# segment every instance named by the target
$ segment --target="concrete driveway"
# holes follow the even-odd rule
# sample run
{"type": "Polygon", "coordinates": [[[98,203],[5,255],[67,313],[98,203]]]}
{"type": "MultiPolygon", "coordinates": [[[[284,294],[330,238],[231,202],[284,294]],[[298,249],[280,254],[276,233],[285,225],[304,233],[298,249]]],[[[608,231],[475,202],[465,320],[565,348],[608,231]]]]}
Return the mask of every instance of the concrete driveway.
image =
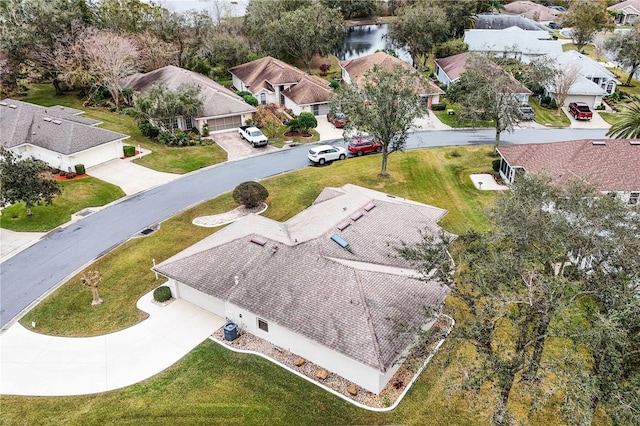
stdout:
{"type": "Polygon", "coordinates": [[[121,331],[100,336],[83,338],[58,337],[40,334],[30,330],[17,323],[0,336],[0,394],[7,395],[48,396],[79,395],[109,391],[134,384],[160,373],[175,363],[226,323],[224,319],[181,299],[177,299],[165,306],[153,304],[151,292],[142,297],[137,304],[138,308],[150,314],[149,318],[134,326],[121,331]]]}
{"type": "Polygon", "coordinates": [[[578,120],[574,119],[572,115],[568,111],[568,107],[562,107],[562,109],[565,114],[571,121],[570,128],[591,129],[606,129],[610,128],[610,124],[605,121],[598,113],[598,112],[592,109],[593,115],[591,120],[578,120]]]}
{"type": "Polygon", "coordinates": [[[240,159],[269,152],[273,152],[278,150],[278,148],[269,145],[261,147],[254,147],[249,143],[241,138],[237,131],[233,131],[229,132],[219,133],[210,136],[206,139],[211,139],[223,149],[227,154],[228,161],[231,161],[240,159]]]}

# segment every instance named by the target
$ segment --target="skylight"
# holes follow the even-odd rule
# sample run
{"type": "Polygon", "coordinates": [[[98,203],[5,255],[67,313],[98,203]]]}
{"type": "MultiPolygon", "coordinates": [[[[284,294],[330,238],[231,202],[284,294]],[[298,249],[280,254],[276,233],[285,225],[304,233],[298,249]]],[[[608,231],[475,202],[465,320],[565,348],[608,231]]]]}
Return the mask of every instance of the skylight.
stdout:
{"type": "Polygon", "coordinates": [[[348,243],[348,242],[338,235],[337,234],[333,234],[331,237],[331,239],[342,247],[345,248],[347,248],[349,244],[348,243]]]}

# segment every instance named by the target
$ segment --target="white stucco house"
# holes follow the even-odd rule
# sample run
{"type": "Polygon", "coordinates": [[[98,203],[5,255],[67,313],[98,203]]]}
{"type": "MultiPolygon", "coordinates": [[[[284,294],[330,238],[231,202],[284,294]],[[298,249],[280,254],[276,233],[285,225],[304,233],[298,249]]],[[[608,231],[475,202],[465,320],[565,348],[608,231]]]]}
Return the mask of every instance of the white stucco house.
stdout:
{"type": "MultiPolygon", "coordinates": [[[[362,85],[366,79],[366,73],[375,66],[390,71],[396,66],[401,66],[410,73],[418,73],[415,69],[405,61],[384,52],[376,52],[372,54],[340,62],[342,80],[349,84],[362,85]]],[[[439,103],[439,99],[440,95],[445,94],[443,90],[431,81],[425,80],[423,84],[416,88],[428,107],[435,103],[439,103]]]]}
{"type": "Polygon", "coordinates": [[[491,29],[469,29],[465,30],[464,42],[468,45],[468,50],[471,52],[493,55],[500,57],[518,59],[524,63],[528,63],[537,59],[549,56],[554,57],[562,53],[562,44],[557,40],[549,40],[549,33],[543,30],[535,31],[525,30],[516,26],[513,26],[508,28],[499,30],[491,29]]]}
{"type": "Polygon", "coordinates": [[[242,125],[257,110],[252,106],[246,103],[242,98],[213,80],[201,74],[171,65],[146,73],[136,73],[124,79],[122,83],[123,87],[130,88],[137,92],[145,93],[158,82],[164,82],[170,90],[175,90],[184,85],[190,85],[198,88],[202,106],[197,116],[193,117],[180,117],[172,123],[156,123],[166,129],[177,128],[187,131],[194,127],[201,131],[206,123],[210,133],[218,133],[233,130],[242,125]]]}
{"type": "Polygon", "coordinates": [[[393,247],[422,241],[420,231],[439,237],[441,229],[436,223],[446,214],[445,210],[357,186],[348,184],[339,188],[325,188],[310,207],[285,222],[279,222],[257,215],[246,216],[152,268],[167,278],[173,294],[237,324],[241,330],[255,335],[343,377],[368,391],[380,393],[399,368],[401,357],[412,345],[413,337],[400,331],[399,322],[415,326],[429,327],[433,320],[425,316],[424,307],[439,308],[450,289],[432,281],[418,281],[410,263],[394,255],[393,247]]]}
{"type": "Polygon", "coordinates": [[[29,157],[44,161],[52,167],[67,171],[75,171],[75,165],[82,164],[88,168],[123,156],[123,141],[130,136],[96,127],[100,122],[80,116],[83,111],[61,106],[44,107],[12,99],[2,99],[0,103],[0,144],[18,156],[29,157]]]}
{"type": "Polygon", "coordinates": [[[640,14],[640,0],[627,0],[614,4],[607,8],[607,10],[616,12],[616,16],[614,22],[618,25],[629,25],[633,24],[640,14]]]}
{"type": "Polygon", "coordinates": [[[302,112],[310,112],[317,116],[326,115],[329,111],[328,99],[332,93],[327,81],[317,76],[309,75],[301,70],[275,58],[268,56],[229,69],[232,76],[233,87],[239,91],[249,91],[262,104],[274,104],[281,105],[289,109],[297,116],[302,112]]]}
{"type": "Polygon", "coordinates": [[[550,176],[553,183],[561,185],[569,179],[582,178],[596,186],[600,192],[613,194],[631,205],[640,206],[640,175],[639,171],[640,157],[640,140],[628,139],[604,139],[600,140],[578,140],[548,143],[502,146],[497,149],[501,157],[500,174],[506,182],[513,182],[521,173],[544,174],[550,176]]]}

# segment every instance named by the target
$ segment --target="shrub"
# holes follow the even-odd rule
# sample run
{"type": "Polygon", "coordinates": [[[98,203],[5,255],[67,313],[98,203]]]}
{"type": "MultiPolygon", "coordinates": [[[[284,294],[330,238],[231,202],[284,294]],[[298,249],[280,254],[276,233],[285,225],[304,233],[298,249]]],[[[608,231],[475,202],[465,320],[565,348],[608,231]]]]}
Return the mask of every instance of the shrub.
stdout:
{"type": "Polygon", "coordinates": [[[434,111],[442,111],[446,110],[447,104],[443,103],[434,103],[433,105],[432,103],[431,109],[434,111]]]}
{"type": "Polygon", "coordinates": [[[63,171],[65,170],[60,170],[58,173],[59,176],[65,176],[67,172],[63,171]]]}
{"type": "Polygon", "coordinates": [[[145,123],[142,123],[138,126],[142,134],[150,138],[155,138],[157,137],[159,133],[159,129],[148,122],[143,122],[145,123]]]}
{"type": "Polygon", "coordinates": [[[252,96],[252,93],[248,91],[245,90],[235,93],[239,96],[243,98],[246,96],[252,96]]]}
{"type": "Polygon", "coordinates": [[[552,98],[549,103],[549,108],[552,109],[557,109],[558,107],[556,100],[553,98],[552,98]]]}
{"type": "Polygon", "coordinates": [[[172,298],[171,289],[167,286],[161,286],[157,288],[156,288],[153,293],[153,298],[158,302],[163,302],[167,301],[172,298]]]}
{"type": "Polygon", "coordinates": [[[52,167],[51,172],[54,175],[58,175],[60,172],[61,171],[57,168],[53,168],[52,167]]]}
{"type": "Polygon", "coordinates": [[[85,174],[85,166],[82,164],[79,164],[75,165],[75,170],[78,175],[82,175],[85,174]]]}
{"type": "Polygon", "coordinates": [[[499,169],[501,160],[500,159],[496,159],[492,161],[492,169],[497,173],[499,173],[499,169]]]}
{"type": "Polygon", "coordinates": [[[174,129],[173,131],[161,131],[158,137],[158,142],[166,145],[177,146],[187,146],[195,144],[191,139],[188,134],[178,129],[174,129]]]}
{"type": "Polygon", "coordinates": [[[292,119],[287,122],[287,125],[290,131],[298,131],[300,128],[300,124],[298,119],[296,118],[292,119]]]}
{"type": "Polygon", "coordinates": [[[340,86],[339,82],[335,80],[331,80],[329,83],[329,85],[332,89],[336,89],[340,87],[340,86]]]}
{"type": "Polygon", "coordinates": [[[451,56],[465,52],[468,50],[468,46],[462,38],[457,38],[438,44],[435,48],[435,58],[442,58],[451,56]]]}
{"type": "Polygon", "coordinates": [[[259,183],[252,181],[248,181],[240,184],[235,188],[232,195],[235,202],[241,204],[249,208],[253,208],[258,206],[268,198],[269,194],[266,188],[265,188],[259,183]]]}
{"type": "Polygon", "coordinates": [[[302,112],[297,118],[298,123],[300,130],[304,133],[308,133],[310,129],[316,128],[318,124],[315,116],[310,112],[302,112]]]}
{"type": "Polygon", "coordinates": [[[551,101],[551,98],[548,96],[540,96],[539,101],[540,105],[545,107],[549,105],[551,101]]]}
{"type": "Polygon", "coordinates": [[[324,63],[319,66],[321,76],[325,76],[327,75],[330,68],[331,68],[331,64],[327,63],[324,63]]]}
{"type": "Polygon", "coordinates": [[[603,103],[599,104],[596,108],[596,110],[605,110],[606,108],[604,104],[603,103]]]}
{"type": "Polygon", "coordinates": [[[248,104],[255,107],[259,105],[259,101],[252,95],[251,94],[243,96],[244,101],[248,104]]]}
{"type": "Polygon", "coordinates": [[[208,124],[204,123],[206,124],[203,124],[201,134],[203,136],[209,136],[209,133],[208,124]]]}
{"type": "Polygon", "coordinates": [[[68,179],[72,179],[76,177],[76,173],[74,172],[66,172],[65,176],[67,180],[68,179]]]}
{"type": "Polygon", "coordinates": [[[124,156],[127,157],[133,157],[135,154],[135,147],[131,145],[124,145],[123,148],[124,156]]]}

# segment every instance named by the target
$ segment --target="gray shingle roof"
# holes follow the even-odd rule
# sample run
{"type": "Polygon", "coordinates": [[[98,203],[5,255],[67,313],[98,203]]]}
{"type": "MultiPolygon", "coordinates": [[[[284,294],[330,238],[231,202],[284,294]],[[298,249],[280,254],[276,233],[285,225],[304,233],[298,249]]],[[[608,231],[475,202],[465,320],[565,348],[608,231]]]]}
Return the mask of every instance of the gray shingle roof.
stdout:
{"type": "Polygon", "coordinates": [[[521,16],[492,13],[477,14],[473,25],[475,29],[490,29],[499,30],[508,28],[514,26],[516,26],[524,30],[533,31],[545,31],[549,33],[554,31],[540,23],[528,18],[521,16]]]}
{"type": "Polygon", "coordinates": [[[527,55],[548,55],[554,57],[562,53],[562,46],[560,42],[556,40],[541,40],[537,37],[536,32],[528,31],[522,29],[518,27],[511,27],[501,30],[471,29],[465,30],[464,42],[467,43],[471,52],[520,52],[527,55]]]}
{"type": "Polygon", "coordinates": [[[245,102],[242,98],[218,83],[205,76],[195,72],[174,66],[168,66],[146,73],[138,73],[130,76],[123,80],[123,87],[127,87],[142,93],[147,92],[156,82],[163,81],[169,89],[175,90],[182,85],[190,85],[198,87],[200,91],[199,96],[202,101],[202,108],[197,118],[221,117],[256,112],[255,108],[245,102]]]}
{"type": "Polygon", "coordinates": [[[408,336],[398,334],[397,323],[401,321],[417,326],[425,322],[423,306],[435,307],[440,304],[450,290],[433,282],[425,283],[411,278],[413,271],[405,260],[392,256],[394,247],[404,242],[411,244],[421,241],[420,229],[438,236],[440,228],[436,223],[446,214],[444,210],[351,185],[327,189],[312,206],[284,223],[278,222],[259,216],[247,216],[158,265],[155,269],[162,274],[211,295],[234,304],[383,372],[389,368],[409,343],[408,336]],[[342,248],[329,237],[339,233],[349,244],[349,250],[342,248]],[[257,236],[267,241],[263,247],[250,241],[257,236]],[[345,222],[351,223],[342,232],[336,228],[345,222]]]}
{"type": "Polygon", "coordinates": [[[506,146],[499,147],[498,151],[512,167],[524,167],[528,173],[542,173],[548,175],[557,183],[561,183],[571,178],[580,177],[594,184],[601,191],[640,191],[640,175],[639,171],[640,157],[640,147],[637,140],[619,139],[605,139],[596,143],[592,140],[578,140],[549,143],[506,146]]]}
{"type": "Polygon", "coordinates": [[[128,138],[129,136],[119,133],[99,128],[93,126],[97,121],[77,116],[81,111],[60,106],[44,107],[11,99],[5,99],[0,102],[0,145],[11,148],[25,144],[29,144],[67,155],[72,154],[110,142],[128,138]]]}

